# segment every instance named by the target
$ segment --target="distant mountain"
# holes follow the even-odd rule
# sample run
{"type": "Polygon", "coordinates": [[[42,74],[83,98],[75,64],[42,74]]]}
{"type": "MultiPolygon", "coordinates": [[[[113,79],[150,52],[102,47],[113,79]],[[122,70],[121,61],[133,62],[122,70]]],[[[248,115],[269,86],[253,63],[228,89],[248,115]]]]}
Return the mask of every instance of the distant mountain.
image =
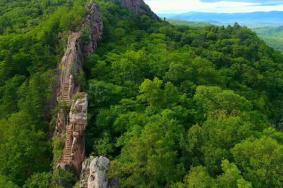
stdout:
{"type": "Polygon", "coordinates": [[[236,22],[242,25],[245,25],[251,27],[255,27],[276,26],[283,25],[283,12],[279,11],[274,11],[272,12],[263,12],[241,13],[218,13],[196,12],[191,12],[175,15],[177,14],[161,14],[158,16],[163,17],[164,17],[175,20],[178,20],[194,22],[207,22],[213,24],[220,25],[224,25],[233,24],[236,22]]]}
{"type": "Polygon", "coordinates": [[[278,26],[280,27],[267,27],[255,28],[253,29],[258,35],[260,37],[269,45],[274,48],[283,52],[283,26],[278,26]]]}
{"type": "Polygon", "coordinates": [[[172,24],[175,25],[187,26],[194,27],[201,27],[212,26],[212,24],[204,22],[193,22],[178,20],[174,20],[168,19],[167,21],[172,24]]]}
{"type": "MultiPolygon", "coordinates": [[[[283,26],[265,26],[263,27],[256,27],[250,28],[255,32],[256,32],[258,36],[262,39],[271,47],[282,52],[283,52],[283,26]]],[[[169,22],[174,25],[180,25],[194,27],[204,27],[214,25],[207,22],[198,22],[188,21],[178,20],[168,19],[169,22]]]]}

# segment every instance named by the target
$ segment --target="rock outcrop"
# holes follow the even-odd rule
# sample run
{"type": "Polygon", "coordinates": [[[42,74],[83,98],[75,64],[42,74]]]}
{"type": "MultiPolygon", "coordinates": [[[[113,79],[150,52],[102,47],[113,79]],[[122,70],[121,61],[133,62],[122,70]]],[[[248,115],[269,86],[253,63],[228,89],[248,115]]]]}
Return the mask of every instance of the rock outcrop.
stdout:
{"type": "Polygon", "coordinates": [[[80,173],[82,161],[84,161],[85,157],[85,138],[84,138],[86,126],[87,126],[87,109],[88,105],[87,94],[85,93],[77,93],[74,100],[73,101],[69,115],[69,122],[66,128],[65,141],[65,145],[62,158],[59,164],[60,167],[64,169],[71,168],[80,173]]]}
{"type": "Polygon", "coordinates": [[[84,44],[83,48],[84,56],[87,56],[91,54],[96,50],[98,41],[100,41],[102,37],[103,29],[103,24],[101,12],[96,4],[92,4],[89,8],[89,13],[87,16],[83,25],[83,29],[87,31],[89,35],[89,41],[85,41],[84,44]]]}
{"type": "Polygon", "coordinates": [[[142,0],[112,0],[115,2],[121,5],[121,6],[126,8],[132,12],[138,15],[147,15],[157,20],[161,19],[150,9],[150,7],[142,0]]]}
{"type": "Polygon", "coordinates": [[[108,175],[107,175],[109,168],[110,162],[108,158],[104,157],[96,157],[94,158],[92,157],[84,161],[81,176],[80,187],[83,188],[109,188],[108,175]]]}
{"type": "Polygon", "coordinates": [[[87,94],[79,91],[81,91],[79,79],[82,73],[82,65],[86,57],[96,50],[98,41],[102,38],[103,24],[101,14],[96,4],[92,4],[89,8],[89,12],[82,26],[81,32],[73,32],[69,35],[67,47],[64,55],[58,67],[58,82],[57,99],[58,103],[61,107],[57,115],[57,120],[55,132],[55,136],[60,138],[65,143],[64,146],[63,155],[58,163],[57,167],[60,167],[64,169],[70,169],[74,170],[79,174],[81,170],[81,165],[85,158],[85,140],[84,142],[85,129],[87,125],[87,111],[88,105],[87,94]],[[87,40],[82,39],[82,35],[87,35],[87,40]]]}
{"type": "MultiPolygon", "coordinates": [[[[64,147],[62,156],[56,166],[65,170],[74,170],[78,175],[81,174],[80,186],[83,188],[118,188],[120,183],[116,180],[108,181],[107,173],[111,162],[106,157],[90,157],[89,159],[85,159],[85,131],[87,124],[87,112],[88,106],[87,93],[81,92],[80,79],[83,70],[82,66],[87,56],[91,54],[96,50],[98,42],[102,37],[103,29],[103,23],[101,14],[97,5],[93,4],[88,7],[89,11],[81,27],[81,30],[77,32],[73,32],[69,35],[67,47],[64,55],[58,67],[58,79],[57,100],[60,111],[57,114],[57,122],[54,136],[58,138],[64,143],[64,147]]],[[[140,15],[148,15],[155,19],[159,19],[144,2],[143,0],[111,0],[128,9],[135,14],[140,15]]]]}

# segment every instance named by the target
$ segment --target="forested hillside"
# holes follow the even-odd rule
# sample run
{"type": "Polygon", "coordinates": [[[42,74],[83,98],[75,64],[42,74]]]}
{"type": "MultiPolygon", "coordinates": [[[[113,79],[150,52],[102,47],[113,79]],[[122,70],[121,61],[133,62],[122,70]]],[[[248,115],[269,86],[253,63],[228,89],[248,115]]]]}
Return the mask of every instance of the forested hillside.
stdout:
{"type": "MultiPolygon", "coordinates": [[[[99,6],[102,14],[104,27],[102,40],[93,54],[89,56],[84,66],[85,76],[82,80],[82,87],[89,94],[88,124],[86,132],[86,145],[87,155],[108,157],[111,161],[109,177],[119,179],[121,187],[161,187],[186,188],[205,187],[250,188],[283,187],[283,57],[281,53],[269,47],[250,30],[238,25],[224,27],[210,26],[203,27],[175,26],[147,15],[136,15],[109,0],[94,0],[99,6]]],[[[58,152],[52,139],[56,115],[54,88],[56,80],[56,67],[63,54],[69,32],[78,30],[86,13],[87,0],[44,0],[32,1],[18,0],[14,1],[0,0],[0,187],[11,187],[46,188],[63,186],[57,183],[63,180],[68,183],[64,187],[72,187],[79,178],[69,173],[58,172],[54,173],[53,152],[58,152]]]]}
{"type": "Polygon", "coordinates": [[[260,37],[269,45],[275,49],[282,51],[283,51],[283,26],[278,26],[280,27],[266,27],[254,28],[254,30],[259,36],[260,37]]]}
{"type": "MultiPolygon", "coordinates": [[[[53,93],[55,80],[55,71],[57,64],[62,56],[68,32],[77,28],[84,16],[85,12],[84,1],[52,0],[42,0],[38,1],[22,0],[8,1],[4,0],[0,0],[0,102],[0,187],[16,187],[6,181],[13,182],[21,187],[32,175],[36,179],[42,177],[48,177],[48,174],[36,174],[43,172],[49,172],[53,169],[51,165],[52,159],[52,149],[51,144],[52,122],[54,107],[54,97],[53,93]]],[[[46,183],[42,181],[43,186],[46,183]]]]}

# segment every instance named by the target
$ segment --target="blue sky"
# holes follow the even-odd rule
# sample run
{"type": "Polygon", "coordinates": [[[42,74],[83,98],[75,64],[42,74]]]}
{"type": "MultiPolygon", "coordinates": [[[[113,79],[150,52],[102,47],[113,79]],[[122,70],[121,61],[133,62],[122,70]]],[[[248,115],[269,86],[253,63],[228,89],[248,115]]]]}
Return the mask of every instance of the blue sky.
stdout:
{"type": "Polygon", "coordinates": [[[194,11],[201,12],[216,12],[227,13],[246,12],[269,11],[283,11],[283,0],[144,0],[155,12],[160,13],[178,13],[194,11]]]}

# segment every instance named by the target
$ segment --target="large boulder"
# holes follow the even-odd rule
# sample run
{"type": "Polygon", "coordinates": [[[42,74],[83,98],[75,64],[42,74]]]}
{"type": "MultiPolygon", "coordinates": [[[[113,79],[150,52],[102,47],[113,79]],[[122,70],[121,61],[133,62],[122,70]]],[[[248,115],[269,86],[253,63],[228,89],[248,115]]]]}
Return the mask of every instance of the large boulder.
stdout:
{"type": "Polygon", "coordinates": [[[99,157],[91,157],[85,160],[82,166],[82,170],[81,174],[80,185],[81,188],[110,188],[113,183],[109,182],[108,177],[108,171],[110,166],[110,162],[108,158],[101,156],[99,157]]]}

